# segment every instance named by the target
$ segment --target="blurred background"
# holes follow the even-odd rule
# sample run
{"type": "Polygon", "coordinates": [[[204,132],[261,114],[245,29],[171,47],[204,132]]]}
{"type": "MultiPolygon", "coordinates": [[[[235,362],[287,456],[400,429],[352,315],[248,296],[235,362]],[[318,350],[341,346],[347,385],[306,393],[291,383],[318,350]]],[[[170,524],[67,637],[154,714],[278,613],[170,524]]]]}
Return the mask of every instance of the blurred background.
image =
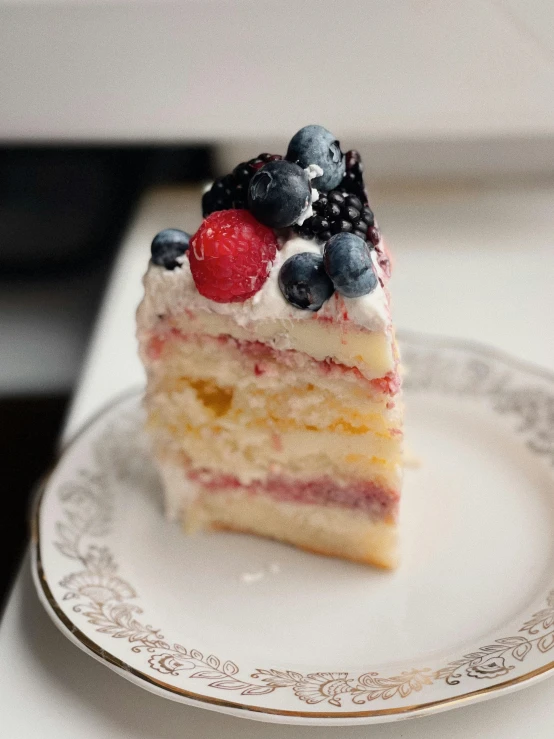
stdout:
{"type": "MultiPolygon", "coordinates": [[[[513,258],[492,290],[493,318],[481,306],[472,318],[481,325],[480,338],[495,343],[495,318],[500,304],[520,337],[516,353],[526,356],[525,338],[532,324],[511,308],[516,300],[534,300],[527,282],[519,293],[513,267],[533,239],[540,254],[552,254],[554,222],[554,8],[552,0],[278,0],[84,1],[0,1],[0,475],[4,506],[0,524],[0,594],[4,592],[25,540],[27,504],[35,482],[52,461],[60,428],[86,358],[88,341],[117,250],[142,203],[152,191],[199,184],[264,151],[283,152],[292,133],[307,123],[325,124],[349,148],[358,148],[363,156],[374,209],[398,257],[425,266],[421,283],[414,280],[417,268],[399,273],[399,324],[410,326],[413,305],[433,264],[441,259],[442,281],[454,267],[447,254],[453,248],[479,254],[479,237],[488,241],[500,266],[508,250],[513,258]]],[[[451,311],[444,325],[438,316],[431,327],[444,333],[468,335],[467,319],[451,311]]],[[[526,271],[549,269],[553,261],[526,266],[526,271]]],[[[546,352],[534,359],[549,364],[552,355],[546,352]]],[[[192,229],[196,224],[161,224],[192,229]]],[[[144,267],[150,243],[144,238],[144,267]]]]}

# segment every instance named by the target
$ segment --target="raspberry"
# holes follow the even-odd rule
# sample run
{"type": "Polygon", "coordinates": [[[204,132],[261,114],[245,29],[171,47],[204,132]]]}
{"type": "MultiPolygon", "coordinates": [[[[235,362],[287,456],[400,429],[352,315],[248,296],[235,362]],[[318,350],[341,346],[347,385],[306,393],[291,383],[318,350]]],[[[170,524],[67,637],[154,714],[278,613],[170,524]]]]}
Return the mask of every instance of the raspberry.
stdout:
{"type": "Polygon", "coordinates": [[[277,241],[273,230],[259,223],[248,211],[240,209],[231,209],[213,212],[205,219],[196,233],[191,239],[189,253],[191,271],[198,291],[205,297],[219,303],[236,302],[243,302],[254,295],[266,281],[271,265],[276,255],[277,241]]]}

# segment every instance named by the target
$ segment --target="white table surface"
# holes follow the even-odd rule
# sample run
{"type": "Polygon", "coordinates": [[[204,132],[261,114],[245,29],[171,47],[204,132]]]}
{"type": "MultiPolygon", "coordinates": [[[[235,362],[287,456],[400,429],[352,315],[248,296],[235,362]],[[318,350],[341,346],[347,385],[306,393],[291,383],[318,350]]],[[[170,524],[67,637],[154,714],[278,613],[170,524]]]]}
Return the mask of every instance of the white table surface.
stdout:
{"type": "MultiPolygon", "coordinates": [[[[396,275],[392,283],[396,320],[400,327],[481,340],[524,358],[554,369],[554,218],[554,185],[536,183],[516,188],[504,186],[448,186],[375,189],[373,203],[396,256],[396,275]]],[[[197,737],[216,739],[224,736],[263,739],[360,738],[455,739],[478,737],[513,739],[525,736],[541,739],[554,736],[554,678],[499,699],[421,719],[378,726],[345,728],[303,728],[271,725],[235,718],[162,700],[127,682],[71,645],[56,629],[36,599],[26,560],[19,573],[0,630],[0,737],[8,739],[117,739],[197,737]]],[[[142,381],[142,371],[136,356],[134,336],[134,311],[141,294],[140,278],[149,256],[149,242],[156,230],[173,225],[193,230],[198,220],[197,194],[184,190],[155,191],[146,196],[125,239],[104,302],[80,384],[63,436],[67,439],[93,411],[118,392],[142,381]]]]}

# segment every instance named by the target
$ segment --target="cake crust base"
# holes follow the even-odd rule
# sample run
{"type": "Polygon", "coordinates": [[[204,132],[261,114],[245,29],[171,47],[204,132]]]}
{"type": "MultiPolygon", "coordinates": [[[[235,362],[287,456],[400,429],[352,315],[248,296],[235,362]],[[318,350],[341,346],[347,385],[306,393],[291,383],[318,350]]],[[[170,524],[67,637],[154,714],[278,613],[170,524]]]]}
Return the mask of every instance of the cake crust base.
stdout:
{"type": "Polygon", "coordinates": [[[275,501],[267,496],[249,494],[242,491],[201,494],[187,511],[182,512],[185,530],[189,533],[201,529],[228,530],[254,534],[288,543],[310,552],[390,569],[398,566],[398,541],[397,524],[390,520],[375,520],[341,508],[275,501]]]}

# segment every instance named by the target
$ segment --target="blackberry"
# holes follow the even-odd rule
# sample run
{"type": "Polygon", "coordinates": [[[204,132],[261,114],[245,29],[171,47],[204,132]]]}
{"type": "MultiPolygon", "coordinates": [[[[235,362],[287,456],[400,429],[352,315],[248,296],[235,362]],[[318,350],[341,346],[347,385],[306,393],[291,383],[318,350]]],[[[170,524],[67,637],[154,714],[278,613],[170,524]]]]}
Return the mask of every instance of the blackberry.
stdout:
{"type": "Polygon", "coordinates": [[[367,241],[371,243],[375,247],[380,243],[381,237],[380,231],[377,225],[376,225],[369,228],[368,231],[367,241]]]}
{"type": "Polygon", "coordinates": [[[368,197],[363,178],[363,166],[359,152],[355,150],[350,150],[345,154],[346,172],[340,184],[337,189],[357,196],[364,204],[368,204],[368,197]]]}
{"type": "Polygon", "coordinates": [[[302,226],[295,226],[296,231],[303,237],[309,239],[314,238],[320,243],[324,243],[333,235],[340,233],[350,233],[363,239],[373,248],[379,242],[379,233],[375,223],[374,215],[368,203],[368,198],[363,179],[363,166],[359,152],[350,149],[345,156],[346,173],[337,188],[329,192],[320,194],[319,200],[313,204],[314,215],[305,221],[302,226]]]}
{"type": "Polygon", "coordinates": [[[368,205],[363,203],[358,196],[337,189],[321,195],[319,199],[313,204],[314,215],[304,221],[303,226],[295,226],[296,231],[303,237],[308,239],[315,238],[318,243],[325,243],[332,235],[340,233],[351,233],[373,244],[370,234],[375,222],[373,213],[368,205]]]}
{"type": "Polygon", "coordinates": [[[202,196],[202,210],[204,218],[214,211],[233,209],[247,209],[248,188],[253,175],[265,164],[271,161],[282,160],[283,156],[263,153],[247,162],[242,162],[234,168],[233,172],[215,180],[210,189],[202,196]]]}

